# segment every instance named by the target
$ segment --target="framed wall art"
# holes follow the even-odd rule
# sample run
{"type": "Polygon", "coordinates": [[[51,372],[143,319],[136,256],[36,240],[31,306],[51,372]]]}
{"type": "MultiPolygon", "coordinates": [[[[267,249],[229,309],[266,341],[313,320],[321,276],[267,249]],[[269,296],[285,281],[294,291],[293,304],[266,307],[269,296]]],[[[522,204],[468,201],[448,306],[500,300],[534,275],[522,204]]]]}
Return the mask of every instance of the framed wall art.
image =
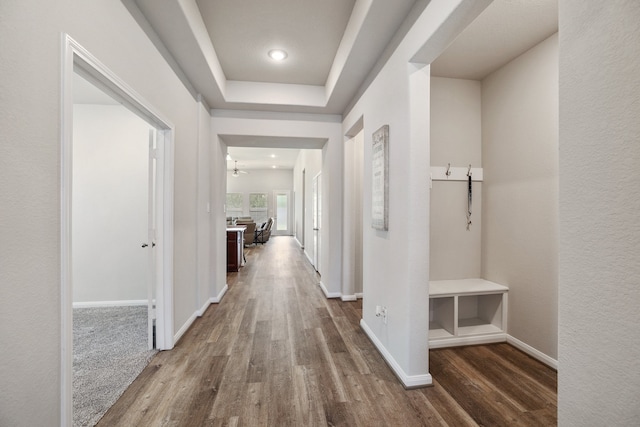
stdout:
{"type": "Polygon", "coordinates": [[[389,151],[388,147],[389,139],[389,125],[385,125],[372,134],[372,227],[377,230],[388,231],[388,201],[389,181],[388,177],[389,161],[389,151]]]}

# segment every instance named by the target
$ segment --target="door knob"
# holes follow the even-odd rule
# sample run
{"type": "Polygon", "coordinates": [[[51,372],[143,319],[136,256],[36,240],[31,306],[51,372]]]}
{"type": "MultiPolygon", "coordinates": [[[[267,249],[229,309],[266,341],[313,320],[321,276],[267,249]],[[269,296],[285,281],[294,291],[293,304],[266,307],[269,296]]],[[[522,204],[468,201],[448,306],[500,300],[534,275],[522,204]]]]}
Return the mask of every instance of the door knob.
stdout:
{"type": "Polygon", "coordinates": [[[144,248],[148,246],[148,245],[149,244],[143,243],[141,247],[144,248]]]}

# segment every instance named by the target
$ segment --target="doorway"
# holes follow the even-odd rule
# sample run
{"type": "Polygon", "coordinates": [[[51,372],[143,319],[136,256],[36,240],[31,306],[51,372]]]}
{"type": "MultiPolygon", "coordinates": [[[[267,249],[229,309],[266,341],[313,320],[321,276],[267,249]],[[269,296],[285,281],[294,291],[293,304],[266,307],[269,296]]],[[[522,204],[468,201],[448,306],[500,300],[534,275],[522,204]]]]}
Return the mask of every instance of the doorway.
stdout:
{"type": "Polygon", "coordinates": [[[273,230],[273,235],[292,235],[291,228],[291,209],[290,192],[286,189],[281,191],[274,191],[273,198],[274,198],[275,214],[274,218],[275,222],[273,230]]]}
{"type": "MultiPolygon", "coordinates": [[[[139,263],[143,264],[147,275],[139,280],[144,282],[141,300],[148,304],[148,321],[145,345],[152,344],[152,318],[156,319],[155,347],[160,350],[173,348],[172,272],[173,266],[173,152],[172,148],[173,127],[141,99],[134,91],[68,35],[64,35],[62,86],[61,187],[61,273],[62,293],[61,304],[62,334],[61,374],[62,382],[61,405],[61,425],[71,425],[73,418],[72,408],[73,396],[73,311],[75,272],[73,247],[74,243],[74,228],[79,226],[72,221],[77,188],[74,184],[74,149],[79,148],[74,146],[74,85],[77,74],[113,98],[120,104],[145,122],[147,133],[142,142],[147,168],[144,172],[149,179],[144,185],[147,196],[140,200],[145,209],[151,207],[152,214],[143,213],[144,221],[150,221],[136,240],[137,256],[142,251],[139,263]],[[154,132],[149,132],[149,125],[154,132]]],[[[90,210],[89,214],[104,215],[113,206],[105,201],[98,209],[90,210]]],[[[95,238],[92,243],[90,237],[96,229],[89,229],[89,246],[99,247],[102,242],[95,238]]],[[[99,164],[106,159],[98,157],[95,161],[99,164]]],[[[98,188],[93,188],[94,193],[101,193],[98,188]]],[[[123,219],[110,218],[117,222],[123,219]]]]}
{"type": "Polygon", "coordinates": [[[304,251],[305,247],[305,240],[306,220],[306,216],[307,212],[306,208],[307,204],[306,179],[306,169],[303,169],[302,172],[301,186],[302,194],[301,215],[300,242],[301,247],[304,251]]]}
{"type": "Polygon", "coordinates": [[[313,246],[314,250],[313,257],[313,265],[316,271],[320,274],[321,244],[321,223],[322,201],[322,177],[320,172],[313,179],[313,189],[312,193],[313,205],[313,246]]]}

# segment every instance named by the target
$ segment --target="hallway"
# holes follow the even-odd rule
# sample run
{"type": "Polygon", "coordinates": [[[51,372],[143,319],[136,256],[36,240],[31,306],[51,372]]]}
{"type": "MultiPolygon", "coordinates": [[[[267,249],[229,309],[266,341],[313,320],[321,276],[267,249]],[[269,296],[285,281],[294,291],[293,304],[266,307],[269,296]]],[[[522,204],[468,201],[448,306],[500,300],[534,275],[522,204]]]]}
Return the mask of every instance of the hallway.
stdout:
{"type": "Polygon", "coordinates": [[[274,237],[266,244],[251,248],[247,254],[247,266],[227,276],[230,289],[220,304],[210,306],[202,318],[198,319],[172,350],[159,353],[102,419],[98,426],[204,426],[301,426],[324,425],[336,426],[507,425],[554,425],[556,421],[556,372],[505,344],[431,351],[431,363],[435,386],[417,390],[405,390],[360,328],[361,303],[326,299],[317,285],[319,278],[292,237],[274,237]]]}

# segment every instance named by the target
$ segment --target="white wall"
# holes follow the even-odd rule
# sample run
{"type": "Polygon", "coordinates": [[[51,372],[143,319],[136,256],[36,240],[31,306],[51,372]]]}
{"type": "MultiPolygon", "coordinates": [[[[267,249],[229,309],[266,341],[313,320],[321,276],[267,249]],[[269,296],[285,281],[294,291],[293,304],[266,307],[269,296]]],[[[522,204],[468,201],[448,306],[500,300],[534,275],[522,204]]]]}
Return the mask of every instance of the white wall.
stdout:
{"type": "Polygon", "coordinates": [[[313,231],[313,179],[322,169],[322,154],[321,150],[301,150],[294,167],[295,217],[296,238],[300,244],[304,243],[304,251],[309,260],[314,260],[313,231]],[[303,169],[305,171],[304,182],[302,173],[303,169]],[[302,216],[305,215],[304,224],[304,230],[302,216]],[[303,187],[304,189],[304,201],[303,198],[303,187]]]}
{"type": "Polygon", "coordinates": [[[363,284],[363,255],[362,238],[364,226],[362,208],[363,200],[363,167],[364,145],[364,133],[361,128],[356,135],[344,142],[344,185],[345,191],[343,196],[344,200],[343,227],[343,248],[344,254],[342,300],[354,300],[362,294],[363,284]]]}
{"type": "Polygon", "coordinates": [[[485,176],[484,184],[482,254],[483,278],[509,286],[508,334],[523,342],[553,359],[557,359],[558,221],[558,54],[557,35],[554,35],[485,78],[482,83],[482,158],[485,176]]]}
{"type": "Polygon", "coordinates": [[[211,140],[210,117],[207,106],[203,102],[199,102],[197,108],[198,125],[197,184],[197,271],[198,290],[196,304],[200,309],[198,315],[202,315],[212,297],[218,295],[211,292],[210,288],[216,279],[210,276],[211,266],[214,262],[211,253],[211,220],[212,216],[211,195],[211,140]]]}
{"type": "MultiPolygon", "coordinates": [[[[481,277],[482,198],[482,182],[472,182],[472,226],[467,231],[468,183],[464,181],[433,181],[430,199],[430,280],[457,279],[481,277]]],[[[449,163],[453,167],[467,167],[470,163],[475,169],[482,166],[481,85],[480,81],[431,77],[430,145],[431,166],[446,167],[449,163]]]]}
{"type": "Polygon", "coordinates": [[[219,138],[215,132],[213,121],[209,117],[210,135],[210,193],[211,207],[210,238],[210,256],[211,262],[209,267],[210,287],[210,294],[214,301],[220,301],[227,289],[226,279],[227,255],[226,215],[225,211],[227,179],[227,170],[226,159],[227,147],[219,138]]]}
{"type": "Polygon", "coordinates": [[[3,356],[0,365],[0,424],[13,426],[56,425],[60,424],[61,364],[60,170],[61,64],[61,32],[69,34],[144,98],[150,105],[175,126],[175,192],[174,327],[177,332],[197,310],[196,234],[197,178],[197,104],[121,2],[108,0],[51,2],[4,0],[0,4],[0,49],[2,53],[0,88],[0,208],[0,282],[2,286],[0,302],[0,334],[3,344],[3,356]]]}
{"type": "Polygon", "coordinates": [[[275,202],[273,194],[274,190],[288,190],[292,195],[293,187],[293,169],[255,169],[247,170],[248,174],[241,174],[237,177],[232,177],[232,171],[227,171],[227,193],[244,193],[244,209],[243,216],[249,216],[249,193],[268,193],[269,201],[267,216],[271,217],[275,217],[275,202]]]}
{"type": "Polygon", "coordinates": [[[148,251],[141,248],[142,243],[148,243],[148,203],[149,125],[122,105],[74,105],[73,159],[72,256],[73,302],[128,301],[147,300],[149,272],[148,251]]]}
{"type": "Polygon", "coordinates": [[[474,17],[486,6],[486,2],[468,3],[432,0],[374,80],[345,118],[343,126],[345,135],[359,120],[363,120],[364,126],[363,241],[363,326],[405,385],[423,385],[432,382],[428,370],[428,325],[429,225],[429,99],[430,93],[429,68],[409,62],[417,58],[425,63],[430,63],[466,25],[474,17]],[[371,134],[386,123],[390,126],[389,158],[389,231],[383,232],[371,229],[371,134]],[[386,324],[374,314],[377,304],[388,308],[388,320],[386,324]],[[448,25],[441,27],[446,20],[448,25]]]}
{"type": "MultiPolygon", "coordinates": [[[[329,115],[324,116],[308,114],[229,111],[213,110],[212,127],[219,146],[225,145],[219,135],[256,135],[274,137],[323,139],[327,141],[322,150],[323,201],[322,226],[322,242],[321,265],[322,283],[326,294],[333,297],[340,296],[342,267],[342,145],[340,117],[329,115]]],[[[314,177],[307,173],[307,180],[314,177]]]]}
{"type": "Polygon", "coordinates": [[[574,1],[560,1],[559,17],[560,81],[560,172],[559,355],[559,424],[566,426],[602,425],[613,426],[640,425],[638,356],[640,352],[640,282],[640,263],[638,258],[640,195],[638,161],[640,157],[640,2],[617,0],[605,3],[574,1]]]}

